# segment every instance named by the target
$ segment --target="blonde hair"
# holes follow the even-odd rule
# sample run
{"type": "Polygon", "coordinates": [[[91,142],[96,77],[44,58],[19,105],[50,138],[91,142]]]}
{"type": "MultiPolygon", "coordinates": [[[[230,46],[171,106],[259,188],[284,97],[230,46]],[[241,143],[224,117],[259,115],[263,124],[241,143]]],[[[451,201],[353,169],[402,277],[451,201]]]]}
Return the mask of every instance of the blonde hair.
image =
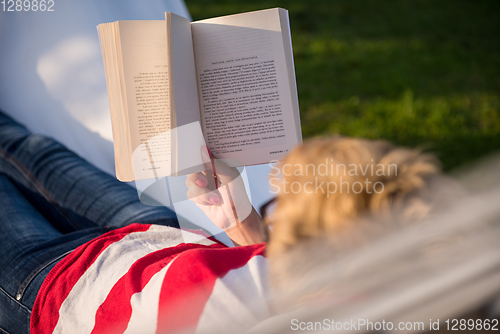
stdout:
{"type": "Polygon", "coordinates": [[[275,174],[271,175],[271,184],[280,184],[276,209],[271,217],[273,231],[267,250],[270,257],[283,252],[295,244],[304,240],[337,232],[355,221],[367,216],[371,218],[380,217],[398,212],[402,219],[420,218],[426,215],[429,209],[425,193],[432,178],[440,173],[440,168],[437,160],[433,155],[424,153],[418,150],[396,147],[388,142],[341,137],[311,139],[295,149],[280,164],[279,183],[275,174]],[[325,187],[335,185],[335,192],[325,187]],[[321,173],[319,165],[326,165],[321,173]]]}

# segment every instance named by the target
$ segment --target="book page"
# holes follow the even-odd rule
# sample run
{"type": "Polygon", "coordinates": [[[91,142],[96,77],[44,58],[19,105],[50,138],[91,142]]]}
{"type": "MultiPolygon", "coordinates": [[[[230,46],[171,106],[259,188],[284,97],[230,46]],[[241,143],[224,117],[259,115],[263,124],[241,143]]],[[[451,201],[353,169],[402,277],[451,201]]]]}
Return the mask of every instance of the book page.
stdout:
{"type": "Polygon", "coordinates": [[[243,165],[258,164],[280,159],[290,150],[301,141],[301,136],[292,59],[290,45],[285,46],[283,41],[289,41],[289,31],[282,31],[282,25],[288,27],[288,22],[282,24],[281,19],[287,19],[286,11],[282,9],[272,9],[205,20],[192,23],[192,28],[202,123],[205,138],[210,149],[218,158],[238,160],[243,165]],[[280,12],[285,14],[280,19],[280,12]]]}
{"type": "Polygon", "coordinates": [[[106,77],[106,81],[112,125],[116,177],[120,180],[125,181],[130,181],[133,177],[133,173],[131,163],[131,151],[130,147],[128,119],[124,98],[122,95],[121,79],[122,73],[121,66],[121,62],[119,57],[118,22],[111,22],[98,25],[98,32],[106,77]]]}
{"type": "Polygon", "coordinates": [[[123,84],[130,130],[130,146],[132,150],[132,162],[135,179],[141,179],[159,177],[169,175],[171,171],[171,148],[169,131],[172,125],[169,95],[169,75],[166,30],[164,21],[119,21],[119,34],[123,66],[123,84]]]}
{"type": "Polygon", "coordinates": [[[165,16],[167,31],[167,47],[169,51],[169,67],[171,105],[173,124],[173,130],[171,134],[172,146],[174,150],[172,158],[174,168],[171,175],[181,175],[201,171],[205,169],[201,155],[201,150],[206,145],[202,134],[199,106],[191,27],[190,21],[183,17],[167,12],[165,16]]]}

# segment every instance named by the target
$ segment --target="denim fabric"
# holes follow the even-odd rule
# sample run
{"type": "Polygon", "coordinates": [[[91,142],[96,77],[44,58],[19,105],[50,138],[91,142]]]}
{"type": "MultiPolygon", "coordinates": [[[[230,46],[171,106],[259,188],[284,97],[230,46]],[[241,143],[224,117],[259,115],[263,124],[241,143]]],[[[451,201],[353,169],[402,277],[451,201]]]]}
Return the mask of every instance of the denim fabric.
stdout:
{"type": "Polygon", "coordinates": [[[122,227],[134,222],[150,224],[159,224],[178,227],[178,223],[175,213],[164,207],[152,207],[144,205],[139,201],[136,190],[94,167],[59,143],[52,139],[31,133],[25,128],[4,114],[0,112],[0,332],[17,334],[28,333],[31,310],[43,280],[56,263],[75,248],[112,229],[122,227]]]}

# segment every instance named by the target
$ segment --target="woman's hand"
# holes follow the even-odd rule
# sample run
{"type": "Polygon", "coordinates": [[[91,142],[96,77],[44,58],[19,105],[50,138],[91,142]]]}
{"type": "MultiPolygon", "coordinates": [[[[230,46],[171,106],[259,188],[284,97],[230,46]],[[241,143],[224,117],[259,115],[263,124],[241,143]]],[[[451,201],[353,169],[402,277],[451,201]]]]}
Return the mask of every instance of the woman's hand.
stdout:
{"type": "Polygon", "coordinates": [[[248,198],[242,178],[238,170],[230,167],[221,160],[217,159],[210,154],[207,148],[202,148],[202,157],[207,169],[206,171],[187,175],[186,185],[188,189],[187,196],[192,201],[200,208],[215,225],[224,230],[233,241],[239,245],[256,243],[264,241],[261,232],[261,220],[248,198]]]}

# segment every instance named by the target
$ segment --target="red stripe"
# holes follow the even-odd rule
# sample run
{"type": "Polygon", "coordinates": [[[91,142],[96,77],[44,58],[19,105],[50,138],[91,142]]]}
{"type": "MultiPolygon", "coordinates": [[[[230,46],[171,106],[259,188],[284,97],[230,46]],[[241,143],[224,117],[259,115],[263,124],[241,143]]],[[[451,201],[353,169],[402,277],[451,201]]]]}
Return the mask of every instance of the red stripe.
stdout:
{"type": "Polygon", "coordinates": [[[96,319],[92,334],[109,334],[122,333],[126,330],[132,314],[131,299],[134,294],[142,291],[153,276],[172,261],[178,254],[190,249],[201,248],[219,248],[223,246],[215,244],[209,246],[196,244],[186,244],[182,244],[157,251],[147,255],[136,261],[125,275],[115,284],[103,303],[99,308],[96,314],[96,319]]]}
{"type": "Polygon", "coordinates": [[[194,249],[186,251],[179,255],[170,267],[164,280],[160,295],[157,333],[165,333],[185,330],[196,326],[202,313],[206,303],[212,292],[216,280],[226,275],[230,270],[242,267],[254,256],[263,255],[266,244],[259,244],[250,246],[229,248],[205,249],[194,249]]]}
{"type": "Polygon", "coordinates": [[[181,230],[189,232],[195,234],[200,235],[210,240],[219,244],[228,247],[224,243],[218,240],[213,236],[207,233],[202,230],[196,229],[187,229],[181,228],[181,230]]]}
{"type": "Polygon", "coordinates": [[[40,289],[31,314],[30,333],[39,334],[52,333],[59,319],[59,310],[62,304],[67,297],[74,286],[80,278],[106,248],[133,232],[143,232],[148,230],[151,225],[136,224],[132,224],[127,227],[112,231],[92,240],[77,248],[58,263],[50,272],[44,281],[40,289]]]}

